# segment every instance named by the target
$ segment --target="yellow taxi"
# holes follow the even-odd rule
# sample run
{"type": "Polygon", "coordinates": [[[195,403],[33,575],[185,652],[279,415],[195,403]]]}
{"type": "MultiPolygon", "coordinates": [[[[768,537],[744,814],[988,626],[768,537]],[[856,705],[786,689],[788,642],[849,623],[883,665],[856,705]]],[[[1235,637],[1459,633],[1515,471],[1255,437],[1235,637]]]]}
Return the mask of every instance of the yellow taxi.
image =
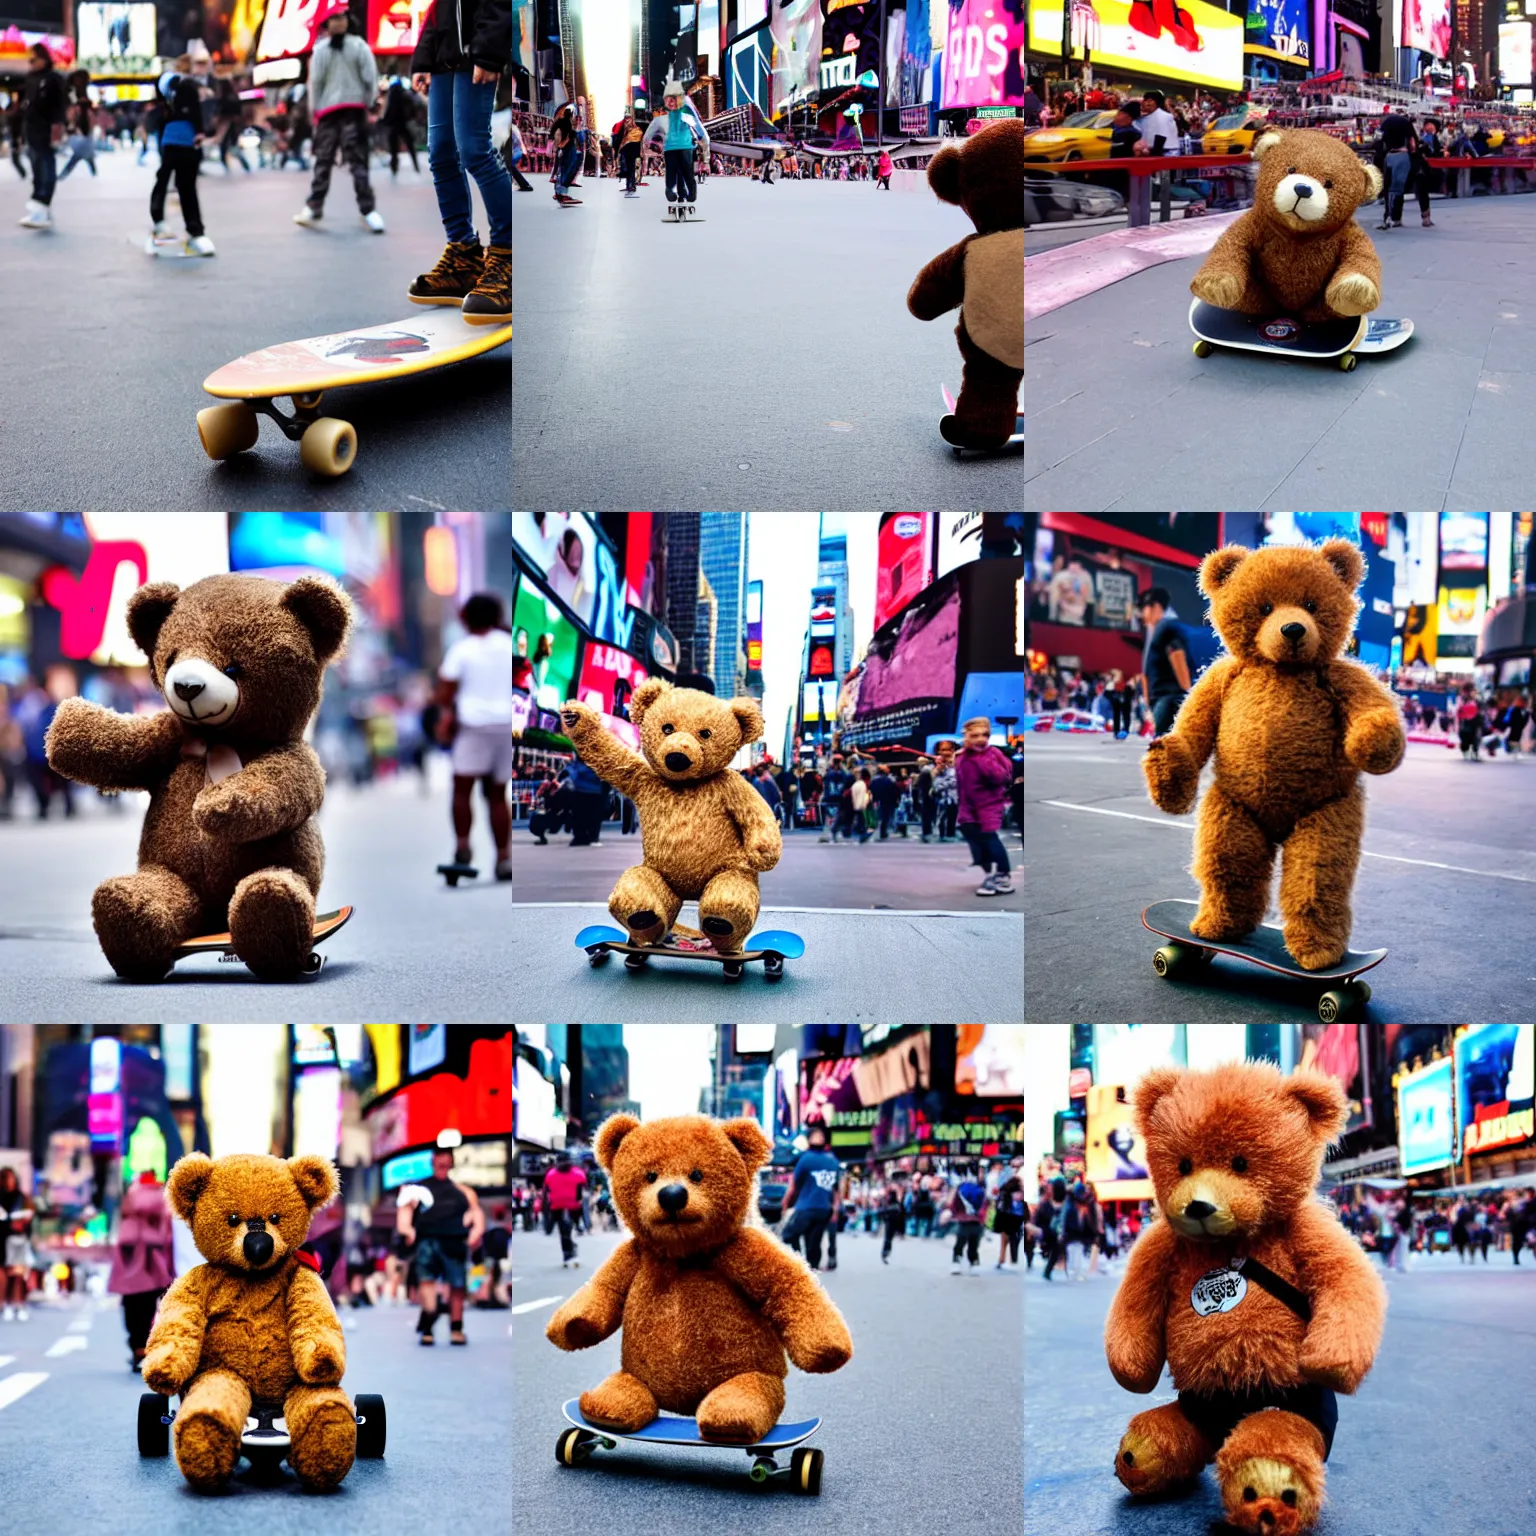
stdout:
{"type": "Polygon", "coordinates": [[[1201,143],[1202,152],[1206,154],[1249,154],[1256,138],[1267,124],[1263,114],[1245,109],[1224,115],[1214,120],[1203,136],[1201,143]]]}
{"type": "Polygon", "coordinates": [[[1090,159],[1108,159],[1110,152],[1111,129],[1115,115],[1115,110],[1088,110],[1071,114],[1059,124],[1027,134],[1025,140],[1025,164],[1067,163],[1090,159]]]}

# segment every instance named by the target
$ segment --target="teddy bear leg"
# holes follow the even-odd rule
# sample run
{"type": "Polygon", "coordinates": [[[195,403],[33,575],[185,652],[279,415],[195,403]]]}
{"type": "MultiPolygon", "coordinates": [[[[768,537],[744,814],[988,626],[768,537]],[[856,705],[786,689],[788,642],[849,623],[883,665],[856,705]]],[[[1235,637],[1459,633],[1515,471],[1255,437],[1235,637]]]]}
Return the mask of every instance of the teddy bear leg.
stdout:
{"type": "Polygon", "coordinates": [[[289,1461],[301,1481],[310,1489],[325,1490],[336,1487],[351,1469],[355,1456],[357,1427],[354,1406],[340,1386],[297,1385],[290,1390],[284,1402],[284,1414],[291,1442],[289,1461]]]}
{"type": "Polygon", "coordinates": [[[1351,895],[1359,859],[1364,823],[1363,795],[1357,790],[1302,817],[1283,846],[1279,903],[1287,947],[1303,969],[1316,970],[1335,964],[1348,947],[1352,923],[1351,895]]]}
{"type": "Polygon", "coordinates": [[[637,1378],[621,1370],[609,1376],[596,1387],[583,1393],[579,1400],[580,1411],[590,1422],[625,1433],[633,1433],[653,1421],[658,1414],[658,1406],[650,1390],[637,1378]]]}
{"type": "Polygon", "coordinates": [[[1216,1455],[1216,1467],[1227,1523],[1252,1536],[1297,1536],[1313,1527],[1325,1498],[1324,1442],[1321,1432],[1306,1419],[1282,1409],[1265,1409],[1241,1419],[1216,1455]]]}
{"type": "Polygon", "coordinates": [[[1245,808],[1233,800],[1216,782],[1212,784],[1201,803],[1195,839],[1195,852],[1191,870],[1202,889],[1201,902],[1189,929],[1198,937],[1214,940],[1237,939],[1251,932],[1262,921],[1268,902],[1274,854],[1273,844],[1245,808]]]}
{"type": "Polygon", "coordinates": [[[174,1446],[178,1466],[189,1483],[203,1492],[217,1489],[231,1474],[239,1457],[241,1437],[251,1404],[251,1395],[244,1381],[232,1372],[216,1368],[196,1376],[184,1393],[174,1421],[174,1446]]]}
{"type": "Polygon", "coordinates": [[[1135,1415],[1128,1425],[1116,1453],[1115,1470],[1118,1480],[1134,1495],[1157,1495],[1196,1476],[1216,1453],[1216,1446],[1189,1420],[1175,1401],[1135,1415]]]}
{"type": "Polygon", "coordinates": [[[698,904],[702,929],[718,953],[738,953],[757,920],[760,904],[760,894],[755,876],[739,870],[723,870],[711,879],[700,896],[698,904]]]}
{"type": "Polygon", "coordinates": [[[609,898],[609,909],[616,922],[627,929],[635,943],[659,943],[670,931],[682,906],[682,900],[655,869],[645,865],[631,867],[622,873],[609,898]]]}
{"type": "Polygon", "coordinates": [[[751,1445],[764,1437],[782,1414],[785,1398],[784,1384],[781,1378],[759,1372],[744,1372],[725,1381],[708,1393],[697,1407],[696,1416],[701,1439],[751,1445]]]}
{"type": "Polygon", "coordinates": [[[188,884],[168,868],[146,864],[133,875],[110,878],[95,889],[92,904],[93,924],[104,954],[115,973],[126,980],[160,980],[170,971],[176,946],[196,933],[203,903],[188,884]]]}
{"type": "Polygon", "coordinates": [[[1002,447],[1014,433],[1019,412],[1019,395],[1024,371],[1004,364],[976,344],[969,335],[962,318],[956,327],[956,337],[963,361],[961,386],[947,439],[958,446],[986,449],[1002,447]]]}
{"type": "Polygon", "coordinates": [[[290,980],[301,972],[312,949],[314,917],[314,894],[292,869],[268,868],[251,873],[239,882],[229,905],[229,929],[237,956],[262,980],[290,980]]]}

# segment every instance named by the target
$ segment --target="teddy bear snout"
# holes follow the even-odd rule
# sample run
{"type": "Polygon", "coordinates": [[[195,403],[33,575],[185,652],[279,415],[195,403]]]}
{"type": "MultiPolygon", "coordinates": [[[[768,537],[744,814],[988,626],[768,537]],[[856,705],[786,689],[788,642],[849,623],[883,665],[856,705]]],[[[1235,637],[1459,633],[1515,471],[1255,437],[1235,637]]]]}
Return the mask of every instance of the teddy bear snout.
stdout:
{"type": "Polygon", "coordinates": [[[1216,1207],[1207,1201],[1197,1199],[1189,1202],[1186,1206],[1184,1212],[1185,1216],[1192,1220],[1201,1221],[1215,1213],[1216,1207]]]}
{"type": "Polygon", "coordinates": [[[664,760],[669,772],[680,773],[690,770],[693,766],[693,761],[687,754],[676,751],[666,753],[664,760]]]}
{"type": "Polygon", "coordinates": [[[688,1202],[688,1191],[686,1186],[680,1183],[671,1183],[657,1191],[657,1199],[663,1210],[670,1216],[675,1216],[685,1208],[688,1202]]]}
{"type": "Polygon", "coordinates": [[[242,1249],[246,1261],[256,1268],[261,1268],[268,1264],[273,1256],[274,1242],[271,1236],[264,1230],[248,1232],[243,1242],[242,1249]]]}
{"type": "Polygon", "coordinates": [[[239,701],[240,689],[234,680],[200,658],[187,658],[178,661],[168,669],[165,681],[165,697],[175,713],[188,722],[199,724],[223,723],[232,715],[239,701]]]}
{"type": "Polygon", "coordinates": [[[1273,201],[1277,212],[1308,224],[1321,221],[1327,216],[1329,208],[1328,192],[1316,182],[1299,175],[1285,175],[1276,186],[1273,201]]]}
{"type": "Polygon", "coordinates": [[[1306,626],[1301,623],[1292,621],[1281,626],[1281,634],[1295,646],[1306,635],[1306,626]]]}

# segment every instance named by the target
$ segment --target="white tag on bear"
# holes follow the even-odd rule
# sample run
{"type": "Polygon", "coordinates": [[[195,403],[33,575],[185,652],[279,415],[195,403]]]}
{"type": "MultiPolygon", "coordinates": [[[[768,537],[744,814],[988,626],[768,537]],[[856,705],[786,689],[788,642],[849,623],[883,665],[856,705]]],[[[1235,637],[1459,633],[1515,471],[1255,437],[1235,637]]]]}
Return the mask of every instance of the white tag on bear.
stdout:
{"type": "Polygon", "coordinates": [[[221,744],[210,747],[200,738],[193,738],[184,743],[181,756],[188,759],[206,758],[205,771],[206,785],[214,785],[240,771],[243,765],[238,753],[230,746],[221,744]]]}
{"type": "Polygon", "coordinates": [[[1209,1271],[1196,1282],[1191,1293],[1191,1304],[1194,1311],[1202,1317],[1217,1313],[1225,1313],[1234,1309],[1245,1297],[1248,1281],[1237,1269],[1224,1267],[1209,1271]]]}

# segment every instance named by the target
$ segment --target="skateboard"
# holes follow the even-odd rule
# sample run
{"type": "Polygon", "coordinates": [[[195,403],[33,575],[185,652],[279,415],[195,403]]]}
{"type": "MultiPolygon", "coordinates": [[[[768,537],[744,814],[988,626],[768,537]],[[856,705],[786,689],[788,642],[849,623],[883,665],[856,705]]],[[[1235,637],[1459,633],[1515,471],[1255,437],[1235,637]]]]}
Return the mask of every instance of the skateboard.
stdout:
{"type": "MultiPolygon", "coordinates": [[[[291,1444],[281,1402],[253,1401],[241,1435],[241,1453],[258,1473],[274,1473],[288,1454],[291,1444]]],[[[137,1424],[138,1449],[141,1457],[159,1458],[169,1455],[171,1426],[177,1411],[168,1398],[148,1391],[140,1396],[137,1424]]],[[[366,1459],[383,1458],[386,1440],[386,1415],[383,1397],[375,1394],[358,1394],[352,1402],[357,1423],[356,1456],[366,1459]]]]}
{"type": "Polygon", "coordinates": [[[206,259],[203,254],[191,248],[189,239],[184,235],[145,236],[135,234],[128,236],[129,242],[148,255],[163,259],[206,259]]]}
{"type": "Polygon", "coordinates": [[[1215,942],[1192,935],[1188,925],[1198,905],[1188,900],[1164,900],[1152,904],[1141,913],[1141,922],[1150,931],[1170,941],[1153,953],[1153,968],[1160,977],[1179,978],[1194,975],[1219,952],[1301,980],[1344,984],[1323,992],[1316,1008],[1323,1023],[1360,1016],[1371,995],[1371,987],[1356,977],[1380,963],[1389,952],[1384,948],[1366,951],[1348,950],[1336,965],[1315,971],[1301,968],[1285,946],[1282,928],[1264,923],[1241,940],[1215,942]]]}
{"type": "Polygon", "coordinates": [[[1353,371],[1359,356],[1385,353],[1404,345],[1413,334],[1415,324],[1409,319],[1382,319],[1363,316],[1313,324],[1286,317],[1262,319],[1212,306],[1193,298],[1189,314],[1190,327],[1198,339],[1193,348],[1196,357],[1206,358],[1219,347],[1319,360],[1335,360],[1342,371],[1353,371]]]}
{"type": "Polygon", "coordinates": [[[473,879],[478,878],[478,868],[466,863],[462,864],[457,862],[437,865],[436,872],[443,876],[450,887],[456,887],[460,879],[473,879]]]}
{"type": "MultiPolygon", "coordinates": [[[[979,449],[950,442],[953,454],[958,459],[970,454],[987,457],[1022,452],[1024,441],[1024,418],[1021,412],[1017,417],[1015,433],[1005,443],[994,449],[979,449]]],[[[946,441],[950,441],[949,434],[946,428],[953,422],[956,400],[945,384],[940,387],[946,410],[940,422],[940,432],[946,441]]]]}
{"type": "MultiPolygon", "coordinates": [[[[234,949],[230,934],[226,932],[192,938],[179,945],[173,955],[172,964],[182,959],[201,954],[220,953],[222,963],[237,963],[239,958],[234,949]]],[[[355,909],[349,905],[330,912],[317,915],[314,921],[313,943],[318,946],[347,923],[355,909]]],[[[303,974],[311,976],[319,974],[325,958],[312,949],[304,965],[303,974]]]]}
{"type": "Polygon", "coordinates": [[[725,979],[735,981],[740,979],[748,962],[762,959],[767,982],[782,980],[785,959],[799,959],[805,952],[804,940],[791,932],[770,930],[752,934],[741,953],[723,956],[706,940],[671,934],[660,944],[635,944],[623,930],[606,925],[584,927],[576,936],[575,943],[586,950],[591,965],[595,967],[605,963],[613,952],[624,953],[626,970],[640,971],[653,956],[712,961],[722,963],[725,979]]]}
{"type": "Polygon", "coordinates": [[[788,1465],[779,1464],[777,1454],[796,1446],[816,1432],[823,1421],[819,1418],[776,1425],[763,1440],[749,1446],[701,1438],[695,1418],[662,1414],[640,1430],[629,1433],[601,1427],[587,1420],[580,1411],[579,1399],[571,1399],[562,1405],[562,1414],[573,1427],[560,1432],[556,1446],[556,1460],[563,1466],[576,1466],[587,1460],[599,1446],[613,1450],[620,1439],[652,1444],[677,1445],[743,1451],[752,1459],[751,1480],[762,1484],[775,1475],[790,1477],[795,1490],[811,1497],[819,1494],[824,1456],[818,1448],[794,1448],[788,1465]]]}
{"type": "Polygon", "coordinates": [[[210,459],[223,460],[255,447],[259,415],[267,415],[289,439],[299,441],[301,461],[313,473],[334,478],[350,469],[356,456],[356,433],[350,422],[318,414],[324,390],[400,377],[449,365],[484,353],[511,341],[512,325],[470,326],[456,309],[442,307],[388,324],[279,344],[246,354],[214,371],[202,384],[207,393],[232,403],[204,408],[197,417],[200,440],[210,459]],[[285,415],[273,402],[286,397],[292,401],[293,415],[285,415]]]}
{"type": "Polygon", "coordinates": [[[668,224],[697,223],[706,221],[696,215],[696,204],[668,204],[666,215],[663,222],[668,224]]]}

